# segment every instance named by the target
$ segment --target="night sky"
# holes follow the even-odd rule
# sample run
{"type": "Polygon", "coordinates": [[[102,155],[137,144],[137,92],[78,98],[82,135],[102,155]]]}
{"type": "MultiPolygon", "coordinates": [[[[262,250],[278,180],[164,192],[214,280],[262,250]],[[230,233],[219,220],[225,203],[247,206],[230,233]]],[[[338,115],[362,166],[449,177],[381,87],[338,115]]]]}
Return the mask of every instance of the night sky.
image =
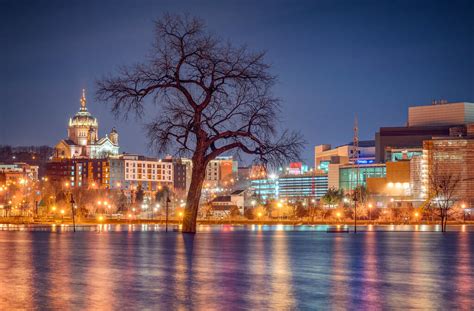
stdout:
{"type": "Polygon", "coordinates": [[[53,145],[66,136],[67,120],[77,112],[82,88],[87,90],[89,111],[99,119],[99,133],[101,137],[114,126],[119,130],[121,151],[150,154],[143,133],[143,120],[116,120],[109,112],[109,107],[94,100],[95,81],[118,67],[143,60],[151,45],[153,32],[153,21],[163,13],[190,13],[204,19],[211,31],[238,44],[245,43],[254,50],[266,50],[273,73],[280,77],[274,92],[282,98],[284,127],[301,130],[308,144],[303,156],[312,166],[313,148],[316,144],[329,143],[337,145],[351,141],[354,113],[359,117],[361,139],[372,139],[378,127],[405,125],[408,106],[430,104],[433,99],[474,102],[474,1],[190,1],[0,1],[0,101],[0,144],[23,145],[53,145]]]}

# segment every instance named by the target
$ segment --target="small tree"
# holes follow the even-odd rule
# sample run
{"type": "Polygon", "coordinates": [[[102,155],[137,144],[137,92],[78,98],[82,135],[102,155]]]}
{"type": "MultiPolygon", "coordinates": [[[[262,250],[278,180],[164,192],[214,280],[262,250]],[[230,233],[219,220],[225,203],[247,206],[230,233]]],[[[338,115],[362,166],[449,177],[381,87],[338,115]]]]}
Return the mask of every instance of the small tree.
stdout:
{"type": "Polygon", "coordinates": [[[165,205],[167,199],[171,197],[172,192],[168,186],[162,186],[161,189],[157,190],[155,194],[155,200],[157,203],[158,201],[160,205],[164,206],[164,203],[165,205]]]}
{"type": "Polygon", "coordinates": [[[282,131],[281,135],[277,137],[277,118],[279,110],[279,100],[273,96],[271,91],[276,78],[268,72],[270,67],[264,60],[265,53],[252,53],[245,47],[236,47],[206,31],[204,23],[198,19],[186,16],[166,15],[156,22],[155,33],[156,40],[149,61],[127,68],[123,68],[117,76],[105,78],[98,82],[98,98],[112,103],[112,110],[118,114],[134,111],[139,115],[143,115],[146,98],[154,99],[162,108],[156,119],[147,126],[151,145],[155,147],[160,154],[172,149],[178,154],[191,156],[193,165],[190,188],[188,193],[182,231],[194,233],[206,167],[209,161],[226,152],[239,151],[257,156],[264,163],[283,163],[298,157],[304,142],[299,134],[282,131]]]}
{"type": "Polygon", "coordinates": [[[337,207],[344,197],[344,192],[342,189],[338,189],[331,187],[321,199],[322,202],[326,205],[331,208],[337,207]]]}
{"type": "Polygon", "coordinates": [[[137,188],[135,195],[135,201],[137,204],[141,204],[143,202],[144,198],[144,193],[143,189],[141,185],[140,184],[137,188]]]}
{"type": "Polygon", "coordinates": [[[232,206],[230,210],[230,217],[234,217],[241,216],[241,214],[239,208],[236,206],[232,206]]]}
{"type": "Polygon", "coordinates": [[[446,227],[448,218],[453,212],[453,208],[459,199],[457,196],[458,187],[462,179],[458,175],[454,174],[447,169],[442,169],[436,164],[429,175],[429,194],[431,199],[429,203],[429,208],[432,209],[433,213],[440,218],[441,224],[441,231],[446,233],[446,227]]]}
{"type": "Polygon", "coordinates": [[[118,196],[117,201],[117,211],[123,213],[127,211],[128,209],[128,200],[123,190],[122,190],[118,196]]]}

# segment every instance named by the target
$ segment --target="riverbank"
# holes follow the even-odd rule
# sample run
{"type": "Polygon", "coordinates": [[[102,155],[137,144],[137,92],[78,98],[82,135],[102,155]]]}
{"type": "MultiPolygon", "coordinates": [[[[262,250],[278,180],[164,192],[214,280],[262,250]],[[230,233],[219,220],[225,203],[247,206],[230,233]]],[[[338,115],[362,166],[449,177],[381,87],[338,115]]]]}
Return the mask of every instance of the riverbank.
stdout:
{"type": "MultiPolygon", "coordinates": [[[[344,221],[324,221],[298,220],[278,220],[274,219],[260,220],[228,220],[202,219],[197,221],[199,225],[343,225],[354,226],[354,220],[344,221]]],[[[136,225],[147,224],[166,224],[166,219],[111,219],[101,218],[93,219],[89,218],[87,219],[76,219],[76,225],[93,225],[110,224],[125,225],[132,224],[136,225]]],[[[73,225],[72,219],[68,218],[60,219],[35,219],[28,217],[10,217],[6,218],[0,218],[0,224],[27,225],[73,225]]],[[[358,220],[356,224],[361,226],[372,225],[438,225],[438,221],[399,222],[358,220]]],[[[448,225],[474,225],[474,220],[466,221],[448,221],[448,225]]],[[[169,219],[168,224],[173,225],[177,225],[181,224],[181,220],[177,219],[169,219]]]]}

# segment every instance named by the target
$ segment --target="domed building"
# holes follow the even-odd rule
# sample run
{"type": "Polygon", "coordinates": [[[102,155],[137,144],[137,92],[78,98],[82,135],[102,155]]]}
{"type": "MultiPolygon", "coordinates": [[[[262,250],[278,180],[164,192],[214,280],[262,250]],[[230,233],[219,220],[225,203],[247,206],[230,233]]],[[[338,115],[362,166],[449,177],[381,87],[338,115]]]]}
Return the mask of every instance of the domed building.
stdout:
{"type": "Polygon", "coordinates": [[[106,133],[105,137],[99,138],[99,131],[98,122],[87,109],[86,104],[85,90],[84,89],[80,101],[80,108],[73,118],[69,118],[68,133],[68,138],[60,141],[56,146],[56,154],[58,158],[104,158],[110,155],[118,155],[119,151],[118,138],[118,134],[114,127],[108,136],[106,133]]]}

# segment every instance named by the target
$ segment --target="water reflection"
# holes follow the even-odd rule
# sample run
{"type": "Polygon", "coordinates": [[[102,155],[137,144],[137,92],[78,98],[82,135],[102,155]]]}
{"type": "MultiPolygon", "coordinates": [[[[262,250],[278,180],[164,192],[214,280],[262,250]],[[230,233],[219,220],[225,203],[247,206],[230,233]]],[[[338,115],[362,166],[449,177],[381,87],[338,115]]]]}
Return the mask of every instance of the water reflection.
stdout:
{"type": "Polygon", "coordinates": [[[157,232],[157,225],[122,227],[103,225],[98,231],[80,231],[75,234],[58,227],[56,232],[0,232],[0,309],[144,309],[291,309],[471,309],[474,295],[473,231],[444,233],[430,232],[407,232],[389,232],[369,231],[355,234],[315,231],[309,226],[300,230],[284,226],[276,230],[268,226],[242,227],[224,227],[220,230],[204,225],[200,234],[193,236],[172,232],[157,232]]]}
{"type": "Polygon", "coordinates": [[[474,268],[472,254],[474,250],[472,246],[472,235],[464,233],[460,235],[457,245],[457,252],[456,257],[457,261],[455,265],[456,269],[455,277],[454,281],[456,285],[456,305],[474,307],[474,303],[472,297],[472,293],[474,290],[474,286],[472,276],[472,269],[474,268]]]}

